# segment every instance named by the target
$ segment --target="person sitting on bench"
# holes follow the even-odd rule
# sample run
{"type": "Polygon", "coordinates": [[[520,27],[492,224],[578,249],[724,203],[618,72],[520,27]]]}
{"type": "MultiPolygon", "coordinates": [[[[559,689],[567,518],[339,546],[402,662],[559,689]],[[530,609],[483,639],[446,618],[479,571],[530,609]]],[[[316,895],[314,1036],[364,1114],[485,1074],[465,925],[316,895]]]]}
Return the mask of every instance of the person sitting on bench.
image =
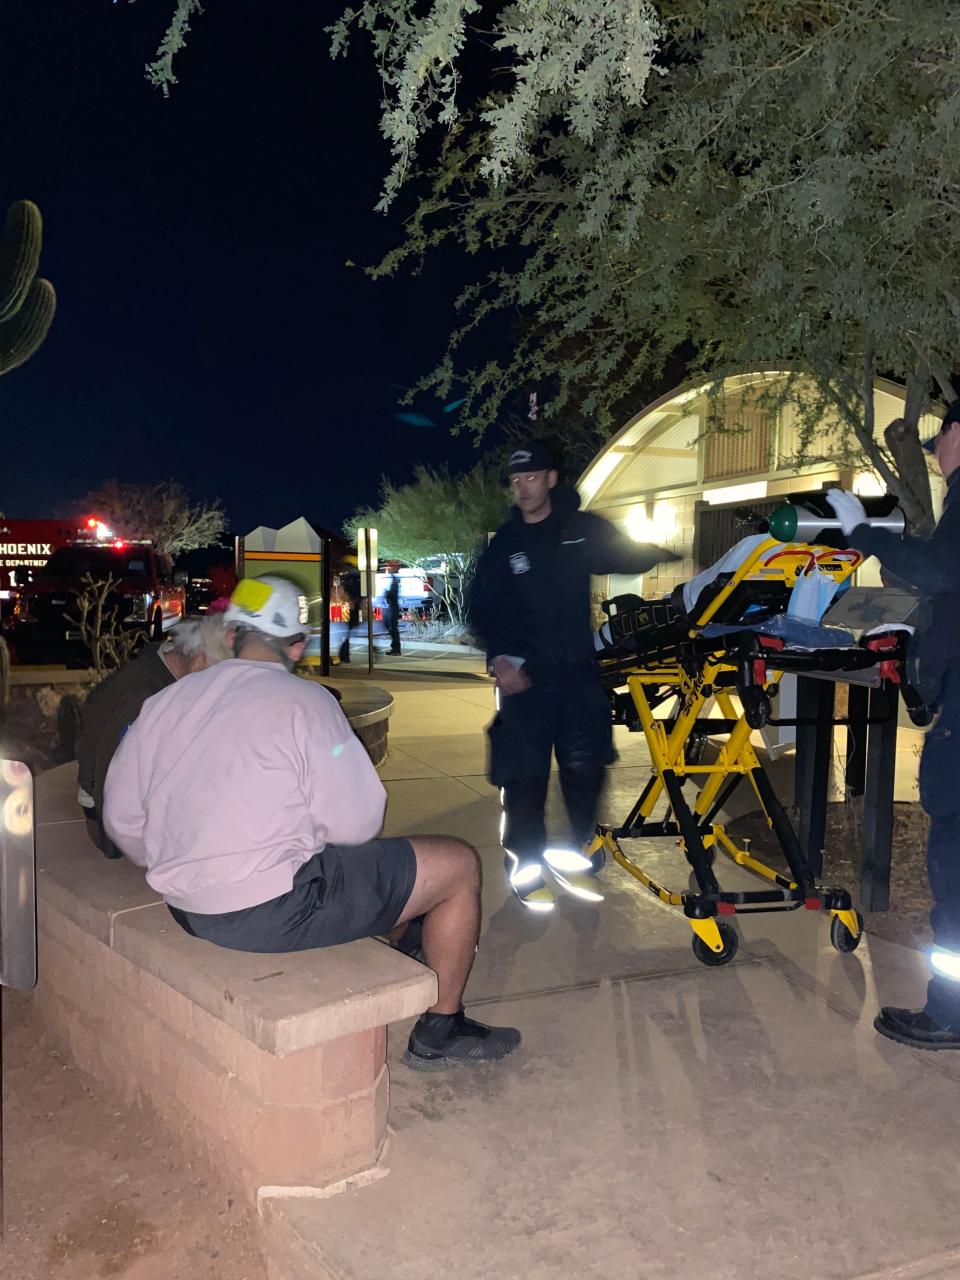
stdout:
{"type": "Polygon", "coordinates": [[[378,838],[387,799],[382,782],[334,697],[320,685],[291,674],[307,643],[306,603],[294,583],[273,575],[239,582],[224,618],[234,632],[234,659],[169,687],[149,702],[120,745],[108,772],[104,816],[109,835],[133,861],[145,867],[148,882],[165,900],[175,920],[188,934],[235,950],[275,953],[327,947],[365,937],[398,933],[421,916],[423,958],[438,976],[438,1001],[413,1027],[404,1061],[422,1072],[504,1059],[521,1041],[517,1029],[488,1027],[465,1016],[461,999],[476,951],[480,920],[480,864],[475,850],[461,840],[443,836],[378,838]]]}

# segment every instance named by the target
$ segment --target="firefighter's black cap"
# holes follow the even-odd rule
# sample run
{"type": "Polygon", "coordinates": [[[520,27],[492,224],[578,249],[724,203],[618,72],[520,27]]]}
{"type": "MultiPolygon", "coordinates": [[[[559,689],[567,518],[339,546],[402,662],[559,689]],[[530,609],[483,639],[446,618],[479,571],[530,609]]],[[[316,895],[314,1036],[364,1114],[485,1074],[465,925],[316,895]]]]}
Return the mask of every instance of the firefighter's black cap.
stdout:
{"type": "Polygon", "coordinates": [[[944,415],[939,432],[929,440],[924,443],[923,447],[926,451],[931,453],[935,452],[937,440],[941,434],[960,421],[960,398],[951,404],[944,415]]]}
{"type": "Polygon", "coordinates": [[[510,474],[525,472],[533,472],[557,469],[557,462],[551,450],[539,440],[533,440],[515,449],[510,455],[508,467],[510,474]]]}

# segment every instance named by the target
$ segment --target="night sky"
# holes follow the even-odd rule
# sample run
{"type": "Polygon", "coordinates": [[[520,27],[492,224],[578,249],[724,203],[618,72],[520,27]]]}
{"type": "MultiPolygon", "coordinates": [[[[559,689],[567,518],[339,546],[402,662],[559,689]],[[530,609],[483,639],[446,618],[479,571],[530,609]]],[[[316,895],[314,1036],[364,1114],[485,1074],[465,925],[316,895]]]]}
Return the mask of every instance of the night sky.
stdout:
{"type": "MultiPolygon", "coordinates": [[[[55,283],[60,306],[50,337],[29,363],[0,380],[0,507],[9,517],[68,515],[81,496],[110,475],[140,483],[176,477],[197,497],[223,499],[233,533],[302,516],[336,530],[357,505],[375,500],[381,473],[402,482],[418,461],[468,467],[479,457],[468,436],[455,440],[446,428],[410,428],[395,421],[397,392],[435,364],[451,322],[455,284],[472,275],[471,262],[449,257],[422,277],[373,282],[344,263],[373,261],[401,235],[399,219],[372,212],[388,157],[377,127],[380,82],[367,50],[359,44],[348,59],[331,62],[323,29],[340,7],[334,0],[231,0],[207,5],[177,66],[180,82],[167,101],[143,77],[173,6],[166,0],[5,0],[0,18],[0,206],[26,196],[40,204],[46,224],[41,272],[55,283]]],[[[439,404],[426,398],[414,408],[434,414],[439,404]]]]}

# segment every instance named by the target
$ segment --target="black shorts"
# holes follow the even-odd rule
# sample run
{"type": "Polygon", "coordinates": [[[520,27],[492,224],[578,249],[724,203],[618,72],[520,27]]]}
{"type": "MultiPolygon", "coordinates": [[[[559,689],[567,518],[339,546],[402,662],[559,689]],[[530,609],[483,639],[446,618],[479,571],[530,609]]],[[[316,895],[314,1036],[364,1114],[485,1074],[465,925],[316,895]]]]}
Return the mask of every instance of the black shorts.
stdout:
{"type": "Polygon", "coordinates": [[[397,923],[415,885],[416,859],[411,843],[403,838],[379,838],[357,846],[328,846],[300,867],[289,893],[252,907],[220,914],[201,914],[169,908],[175,920],[187,933],[230,949],[250,952],[279,953],[326,947],[385,933],[397,923]]]}

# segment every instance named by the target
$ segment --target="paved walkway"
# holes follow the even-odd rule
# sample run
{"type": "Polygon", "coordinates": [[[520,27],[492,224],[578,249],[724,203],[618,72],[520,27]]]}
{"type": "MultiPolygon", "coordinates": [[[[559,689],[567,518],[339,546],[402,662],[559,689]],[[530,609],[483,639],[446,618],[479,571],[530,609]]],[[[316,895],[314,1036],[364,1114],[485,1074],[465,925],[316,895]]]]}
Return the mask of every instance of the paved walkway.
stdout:
{"type": "MultiPolygon", "coordinates": [[[[397,697],[384,776],[389,791],[388,834],[442,832],[460,835],[480,848],[486,870],[484,930],[466,1004],[485,1019],[517,1024],[525,1035],[522,1049],[501,1067],[429,1077],[415,1075],[399,1063],[407,1029],[393,1031],[391,1176],[327,1200],[289,1202],[284,1224],[310,1265],[303,1273],[349,1280],[419,1280],[426,1274],[504,1280],[646,1280],[708,1276],[718,1280],[851,1280],[855,1277],[960,1277],[960,1217],[956,1214],[960,1140],[960,1054],[922,1055],[881,1040],[870,1026],[879,1002],[915,1004],[924,994],[924,958],[902,947],[869,939],[854,956],[832,951],[825,921],[809,913],[739,919],[741,952],[727,969],[707,970],[691,954],[689,927],[614,866],[603,873],[606,901],[598,908],[567,901],[547,920],[528,917],[505,893],[498,841],[499,803],[484,775],[484,731],[493,698],[476,662],[459,678],[435,675],[413,657],[377,667],[376,681],[397,697]]],[[[610,818],[623,817],[646,773],[643,743],[619,729],[621,754],[606,803],[610,818]]],[[[686,881],[681,859],[670,841],[646,842],[645,857],[674,885],[686,881]]]]}

